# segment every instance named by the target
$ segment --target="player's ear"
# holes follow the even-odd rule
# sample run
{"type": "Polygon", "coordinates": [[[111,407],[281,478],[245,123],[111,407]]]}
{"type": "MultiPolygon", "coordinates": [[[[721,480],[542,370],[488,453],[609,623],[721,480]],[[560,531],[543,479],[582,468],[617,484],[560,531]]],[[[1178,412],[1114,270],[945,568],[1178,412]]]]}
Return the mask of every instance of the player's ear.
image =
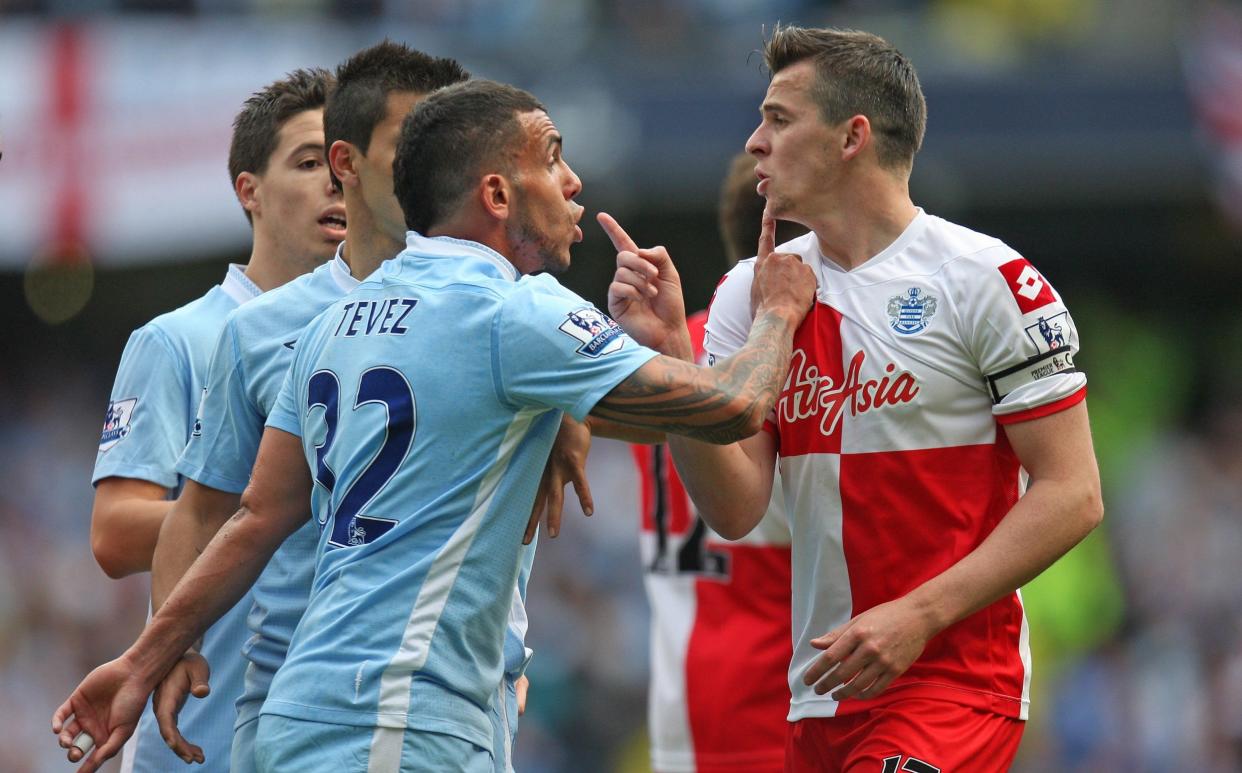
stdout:
{"type": "Polygon", "coordinates": [[[244,209],[253,216],[260,213],[261,208],[258,198],[259,179],[252,172],[243,172],[235,179],[235,194],[244,209]]]}
{"type": "Polygon", "coordinates": [[[490,217],[499,220],[507,220],[511,213],[513,192],[510,183],[502,174],[488,174],[480,182],[478,193],[484,209],[490,217]]]}
{"type": "Polygon", "coordinates": [[[871,143],[872,133],[869,119],[865,116],[860,114],[854,116],[843,123],[842,146],[842,160],[849,160],[857,156],[871,143]]]}
{"type": "Polygon", "coordinates": [[[357,149],[352,145],[343,140],[335,140],[328,150],[327,156],[331,171],[335,178],[340,181],[343,187],[350,187],[358,184],[358,176],[355,164],[357,149]]]}

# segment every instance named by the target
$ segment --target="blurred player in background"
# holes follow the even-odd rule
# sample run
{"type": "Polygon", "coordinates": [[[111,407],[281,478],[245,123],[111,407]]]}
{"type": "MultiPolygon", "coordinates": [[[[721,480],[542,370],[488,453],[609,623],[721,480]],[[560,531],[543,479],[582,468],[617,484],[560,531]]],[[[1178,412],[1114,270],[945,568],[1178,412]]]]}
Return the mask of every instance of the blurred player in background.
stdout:
{"type": "MultiPolygon", "coordinates": [[[[725,537],[740,538],[763,519],[778,454],[792,533],[794,648],[787,769],[861,771],[1008,770],[1017,749],[1029,705],[1030,653],[1019,588],[1085,536],[1102,518],[1099,482],[1085,406],[1085,378],[1073,365],[1077,334],[1061,299],[1030,263],[999,241],[926,214],[909,200],[908,179],[925,127],[925,102],[913,68],[897,50],[872,34],[778,26],[764,49],[773,77],[761,108],[762,122],[748,141],[769,216],[804,224],[813,232],[780,247],[812,267],[820,281],[817,302],[796,335],[790,372],[767,430],[737,444],[714,446],[669,438],[679,470],[703,518],[725,537]],[[1040,316],[1063,327],[1065,345],[1052,347],[1039,332],[1040,316]],[[1031,484],[1022,494],[1023,468],[1031,484]]],[[[743,261],[719,285],[707,326],[705,349],[716,359],[733,353],[751,328],[751,261],[743,261]]],[[[618,276],[641,296],[652,268],[618,276]]],[[[767,243],[758,259],[776,251],[767,243]]]]}
{"type": "MultiPolygon", "coordinates": [[[[91,528],[93,549],[100,566],[113,578],[149,570],[160,527],[182,482],[175,464],[192,433],[212,350],[228,313],[266,290],[272,289],[330,259],[345,230],[344,207],[328,176],[324,150],[322,108],[332,77],[324,70],[298,70],[251,96],[235,120],[229,158],[229,170],[236,194],[253,228],[253,247],[247,266],[231,265],[223,281],[198,300],[154,319],[131,335],[123,354],[108,405],[93,478],[96,488],[91,528]]],[[[204,638],[201,651],[214,670],[212,696],[188,708],[182,722],[206,748],[213,770],[226,770],[235,713],[234,702],[242,690],[243,663],[236,655],[248,636],[244,620],[251,603],[246,599],[220,621],[204,638]]],[[[161,738],[150,709],[143,716],[126,757],[126,771],[166,771],[182,765],[161,738]]]]}
{"type": "MultiPolygon", "coordinates": [[[[790,623],[790,554],[788,525],[778,493],[773,496],[763,523],[739,542],[724,542],[698,517],[664,445],[632,445],[641,480],[641,545],[651,617],[648,719],[652,766],[657,773],[783,772],[789,694],[786,677],[791,654],[790,623]]],[[[759,239],[764,199],[755,192],[755,159],[744,152],[733,159],[722,187],[718,211],[720,231],[729,267],[751,255],[759,239]]],[[[700,311],[686,318],[696,361],[705,363],[702,342],[708,311],[700,311]]]]}
{"type": "MultiPolygon", "coordinates": [[[[337,68],[335,84],[323,113],[324,134],[333,175],[343,193],[350,228],[333,261],[230,313],[212,359],[196,428],[177,466],[186,484],[163,526],[153,562],[153,599],[157,608],[218,529],[236,510],[250,475],[265,422],[281,386],[299,336],[311,320],[403,248],[405,228],[393,191],[392,163],[402,121],[416,102],[434,90],[466,79],[468,75],[454,60],[434,58],[397,43],[385,42],[359,52],[337,68]]],[[[248,659],[244,694],[238,701],[230,770],[235,773],[254,770],[254,741],[260,708],[306,605],[315,568],[318,528],[310,519],[280,546],[253,588],[254,604],[247,622],[253,635],[235,655],[248,659]]],[[[187,741],[175,727],[175,713],[189,688],[206,680],[197,656],[191,654],[156,693],[156,714],[181,759],[203,761],[203,751],[187,741]]]]}
{"type": "MultiPolygon", "coordinates": [[[[242,509],[214,538],[127,654],[93,672],[53,716],[63,748],[83,731],[101,741],[82,768],[89,772],[117,749],[144,699],[206,626],[245,593],[280,543],[314,512],[323,529],[311,599],[262,710],[257,747],[260,770],[348,769],[363,760],[377,769],[493,770],[487,706],[504,671],[502,637],[521,560],[519,549],[544,465],[565,411],[580,420],[591,410],[608,419],[725,442],[757,431],[770,410],[789,357],[790,337],[814,294],[811,271],[789,257],[764,260],[756,271],[756,321],[751,339],[730,362],[705,370],[635,345],[616,324],[543,272],[567,269],[571,244],[580,239],[579,181],[561,157],[561,138],[542,106],[526,91],[479,80],[450,87],[428,97],[405,123],[394,169],[396,191],[410,232],[405,252],[314,321],[300,337],[289,375],[268,421],[242,509]]],[[[643,332],[687,358],[690,350],[683,312],[643,332]]],[[[680,286],[667,265],[663,304],[681,308],[680,286]]]]}

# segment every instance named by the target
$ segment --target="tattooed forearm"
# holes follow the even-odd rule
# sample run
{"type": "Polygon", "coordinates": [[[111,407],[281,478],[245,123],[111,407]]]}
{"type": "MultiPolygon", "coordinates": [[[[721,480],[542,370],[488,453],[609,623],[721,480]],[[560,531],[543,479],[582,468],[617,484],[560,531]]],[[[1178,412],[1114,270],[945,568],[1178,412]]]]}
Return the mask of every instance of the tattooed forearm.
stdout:
{"type": "Polygon", "coordinates": [[[746,345],[732,357],[710,369],[666,357],[656,357],[616,387],[597,403],[592,413],[604,419],[646,427],[651,427],[713,443],[730,443],[756,433],[774,406],[790,362],[793,326],[786,317],[770,312],[755,319],[746,345]]]}

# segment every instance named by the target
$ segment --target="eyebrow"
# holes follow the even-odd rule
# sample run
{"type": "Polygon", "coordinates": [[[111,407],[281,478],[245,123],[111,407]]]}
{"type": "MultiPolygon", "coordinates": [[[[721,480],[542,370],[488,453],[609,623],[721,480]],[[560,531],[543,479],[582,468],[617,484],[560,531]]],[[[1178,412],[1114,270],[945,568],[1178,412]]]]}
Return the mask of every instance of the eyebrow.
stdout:
{"type": "Polygon", "coordinates": [[[298,146],[289,154],[289,158],[292,158],[308,150],[312,150],[322,155],[324,154],[324,144],[322,143],[307,142],[298,146]]]}
{"type": "Polygon", "coordinates": [[[547,146],[549,150],[554,146],[559,146],[563,147],[563,137],[558,133],[553,135],[548,138],[548,144],[547,146]]]}

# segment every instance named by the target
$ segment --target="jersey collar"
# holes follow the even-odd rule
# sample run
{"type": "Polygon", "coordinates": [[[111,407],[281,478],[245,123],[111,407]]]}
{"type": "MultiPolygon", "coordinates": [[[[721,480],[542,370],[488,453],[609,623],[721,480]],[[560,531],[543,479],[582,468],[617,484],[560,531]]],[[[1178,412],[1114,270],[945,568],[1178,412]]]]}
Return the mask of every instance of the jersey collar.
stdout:
{"type": "Polygon", "coordinates": [[[335,257],[330,262],[329,270],[334,280],[341,289],[348,293],[358,286],[359,280],[353,277],[351,268],[347,262],[343,259],[344,241],[338,247],[335,257]]]}
{"type": "Polygon", "coordinates": [[[409,231],[406,235],[406,247],[420,256],[427,257],[441,257],[460,258],[465,253],[488,262],[495,266],[505,278],[515,282],[520,276],[515,267],[501,254],[478,242],[446,236],[426,237],[414,231],[409,231]]]}
{"type": "Polygon", "coordinates": [[[900,235],[887,247],[861,264],[847,271],[834,261],[825,256],[819,248],[818,238],[812,237],[819,256],[819,263],[823,269],[837,273],[857,273],[863,270],[884,262],[903,251],[924,232],[929,217],[921,207],[917,207],[915,216],[900,235]]]}
{"type": "Polygon", "coordinates": [[[262,294],[262,290],[244,274],[245,266],[240,264],[230,264],[226,276],[221,284],[221,289],[240,305],[262,294]]]}

